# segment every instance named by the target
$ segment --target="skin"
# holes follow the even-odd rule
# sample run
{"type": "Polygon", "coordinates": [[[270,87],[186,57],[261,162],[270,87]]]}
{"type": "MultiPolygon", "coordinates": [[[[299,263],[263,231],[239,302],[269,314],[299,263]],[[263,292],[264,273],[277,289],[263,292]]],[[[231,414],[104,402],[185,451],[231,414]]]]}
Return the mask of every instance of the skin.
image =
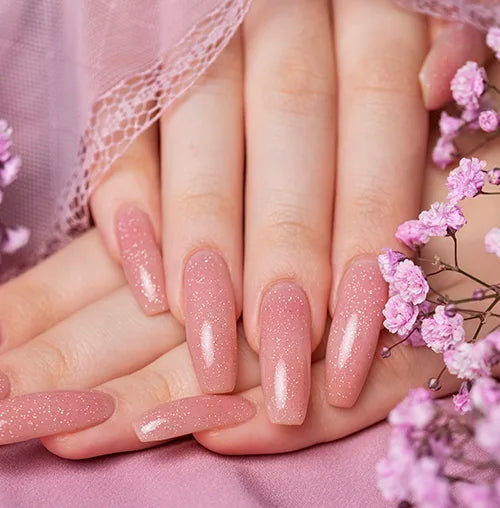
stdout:
{"type": "MultiPolygon", "coordinates": [[[[170,314],[146,318],[138,307],[95,230],[91,230],[69,246],[35,268],[0,288],[0,303],[3,339],[0,366],[11,378],[13,395],[60,388],[97,388],[111,394],[118,404],[115,414],[103,424],[77,433],[44,438],[43,443],[52,452],[63,457],[77,459],[128,450],[138,450],[151,445],[138,442],[131,424],[145,411],[163,402],[199,394],[199,388],[190,360],[182,329],[170,314]],[[83,264],[79,280],[68,281],[59,268],[74,263],[85,254],[88,261],[83,264]],[[40,313],[35,295],[43,293],[53,306],[40,313]],[[100,290],[89,296],[87,288],[88,278],[100,280],[100,290]],[[66,304],[63,309],[58,300],[63,297],[66,304]],[[34,316],[30,321],[22,318],[27,315],[34,316]]],[[[442,358],[426,348],[396,347],[390,359],[384,360],[377,355],[360,398],[352,409],[336,409],[326,404],[324,390],[324,364],[319,351],[312,367],[312,395],[307,417],[302,427],[273,426],[267,419],[259,381],[258,359],[240,333],[239,375],[236,390],[257,405],[257,415],[250,421],[234,428],[200,433],[196,437],[204,446],[221,453],[275,453],[298,449],[317,443],[335,440],[381,420],[411,387],[424,385],[429,377],[435,376],[442,366],[442,358]]],[[[494,225],[491,197],[482,197],[467,202],[465,207],[469,223],[459,234],[461,263],[480,277],[486,278],[496,269],[497,257],[484,253],[482,242],[483,233],[494,225]]],[[[428,164],[422,201],[424,207],[445,197],[444,174],[428,164]]],[[[470,294],[475,286],[445,277],[436,280],[437,287],[452,296],[470,294]]],[[[447,260],[451,254],[451,240],[432,242],[426,254],[430,257],[436,254],[447,260]]],[[[500,160],[499,143],[485,147],[475,155],[492,162],[500,160]]],[[[446,374],[439,397],[457,390],[460,381],[446,374]]],[[[382,331],[379,342],[379,348],[397,339],[382,331]]]]}

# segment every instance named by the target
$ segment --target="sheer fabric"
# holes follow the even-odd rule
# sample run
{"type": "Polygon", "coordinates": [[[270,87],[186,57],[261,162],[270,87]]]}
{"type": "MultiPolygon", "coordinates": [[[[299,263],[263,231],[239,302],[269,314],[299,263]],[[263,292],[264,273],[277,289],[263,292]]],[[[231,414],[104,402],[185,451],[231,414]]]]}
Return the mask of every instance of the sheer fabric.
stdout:
{"type": "MultiPolygon", "coordinates": [[[[15,151],[23,157],[23,169],[19,180],[9,188],[0,210],[2,223],[27,225],[32,231],[30,243],[14,256],[2,256],[1,278],[7,278],[46,255],[89,226],[88,198],[110,166],[140,133],[157,120],[161,113],[188,89],[217,56],[237,29],[250,6],[251,0],[0,0],[0,113],[14,128],[15,151]]],[[[401,5],[437,16],[471,22],[484,29],[493,24],[500,24],[500,3],[496,0],[398,0],[401,5]]]]}

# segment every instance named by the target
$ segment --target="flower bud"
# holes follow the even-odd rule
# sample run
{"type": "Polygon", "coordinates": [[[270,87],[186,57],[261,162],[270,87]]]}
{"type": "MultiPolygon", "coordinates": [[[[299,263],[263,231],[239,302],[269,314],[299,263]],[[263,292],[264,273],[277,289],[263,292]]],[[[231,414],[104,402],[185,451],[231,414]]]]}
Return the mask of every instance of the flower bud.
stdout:
{"type": "Polygon", "coordinates": [[[428,382],[428,388],[433,391],[437,391],[441,389],[441,387],[440,382],[438,378],[430,378],[428,382]]]}
{"type": "Polygon", "coordinates": [[[390,348],[386,347],[383,347],[380,353],[383,359],[387,358],[391,356],[391,352],[390,348]]]}
{"type": "Polygon", "coordinates": [[[452,303],[451,303],[445,306],[445,315],[450,318],[452,318],[456,316],[457,310],[456,305],[452,303]]]}
{"type": "Polygon", "coordinates": [[[483,300],[485,296],[485,292],[483,289],[479,288],[478,288],[474,290],[472,294],[472,299],[478,301],[483,300]]]}

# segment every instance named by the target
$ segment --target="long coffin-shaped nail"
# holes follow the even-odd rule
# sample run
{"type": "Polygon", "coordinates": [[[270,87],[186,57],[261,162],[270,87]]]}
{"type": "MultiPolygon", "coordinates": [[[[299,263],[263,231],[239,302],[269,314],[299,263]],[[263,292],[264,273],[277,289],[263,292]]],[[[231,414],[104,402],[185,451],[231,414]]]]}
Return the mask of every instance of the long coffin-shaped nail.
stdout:
{"type": "Polygon", "coordinates": [[[332,320],[326,355],[326,381],[328,401],[332,406],[351,408],[355,403],[363,387],[373,360],[383,319],[382,311],[387,299],[387,286],[380,273],[376,257],[364,256],[355,260],[347,269],[339,286],[337,303],[332,320]]]}
{"type": "Polygon", "coordinates": [[[421,84],[425,106],[430,110],[440,108],[451,98],[450,83],[457,69],[470,60],[482,62],[486,55],[486,49],[484,41],[484,35],[470,25],[458,23],[449,23],[441,32],[433,44],[422,66],[419,77],[421,84]]]}
{"type": "Polygon", "coordinates": [[[10,383],[9,379],[4,373],[0,371],[0,400],[5,398],[9,395],[10,391],[10,383]]]}
{"type": "Polygon", "coordinates": [[[279,282],[270,287],[264,295],[261,306],[260,325],[261,330],[260,351],[261,378],[268,416],[272,423],[288,425],[301,425],[306,417],[310,391],[311,347],[311,321],[309,304],[306,294],[295,282],[279,282]]]}
{"type": "Polygon", "coordinates": [[[134,425],[135,432],[142,442],[159,441],[170,439],[209,429],[236,425],[249,420],[256,414],[256,406],[248,400],[238,395],[202,395],[173,401],[157,407],[145,413],[134,425]]]}
{"type": "Polygon", "coordinates": [[[184,276],[184,297],[186,336],[194,367],[202,391],[206,393],[225,393],[233,391],[236,382],[237,368],[237,335],[234,293],[229,271],[226,264],[219,254],[209,250],[201,250],[194,253],[186,262],[184,276]]]}
{"type": "Polygon", "coordinates": [[[148,215],[133,205],[124,205],[119,209],[116,219],[116,230],[122,264],[125,274],[136,300],[147,315],[153,315],[166,311],[168,307],[167,302],[164,274],[161,252],[155,239],[154,232],[148,215]]]}
{"type": "Polygon", "coordinates": [[[111,396],[103,392],[94,390],[82,391],[68,390],[70,391],[51,391],[17,396],[0,401],[0,445],[3,445],[56,434],[76,431],[100,424],[109,418],[114,413],[115,403],[111,396]]]}

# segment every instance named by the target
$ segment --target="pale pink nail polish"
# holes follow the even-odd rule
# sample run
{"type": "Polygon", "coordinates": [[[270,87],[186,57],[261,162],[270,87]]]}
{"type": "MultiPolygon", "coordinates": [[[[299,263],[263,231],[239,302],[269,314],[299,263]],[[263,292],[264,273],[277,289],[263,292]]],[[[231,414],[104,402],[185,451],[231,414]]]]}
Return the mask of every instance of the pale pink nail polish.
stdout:
{"type": "Polygon", "coordinates": [[[71,391],[53,391],[30,394],[13,397],[0,402],[0,445],[8,444],[60,433],[71,432],[94,426],[105,421],[113,414],[115,405],[112,397],[106,393],[94,390],[82,391],[69,390],[71,391]]]}
{"type": "Polygon", "coordinates": [[[349,408],[354,405],[363,387],[373,360],[383,319],[382,311],[387,299],[387,286],[380,273],[377,260],[374,256],[364,256],[356,259],[347,269],[339,286],[337,303],[332,320],[326,355],[326,381],[328,402],[333,406],[349,408]]]}
{"type": "Polygon", "coordinates": [[[184,298],[186,337],[194,367],[202,391],[206,393],[224,393],[233,391],[236,382],[237,368],[237,344],[236,317],[233,287],[227,265],[220,255],[210,250],[201,250],[194,253],[186,262],[184,276],[184,298]]]}
{"type": "Polygon", "coordinates": [[[4,373],[0,371],[0,400],[5,398],[9,395],[10,391],[10,382],[8,378],[4,373]]]}
{"type": "Polygon", "coordinates": [[[163,266],[161,253],[154,236],[154,232],[149,217],[144,212],[132,205],[124,205],[119,209],[116,220],[116,230],[122,264],[125,274],[136,300],[147,315],[153,315],[163,312],[168,309],[163,266]]]}
{"type": "Polygon", "coordinates": [[[306,416],[310,392],[311,343],[311,321],[309,304],[306,294],[298,285],[292,282],[279,282],[269,288],[262,299],[260,321],[260,353],[261,379],[268,416],[272,423],[288,425],[301,425],[306,416]]]}
{"type": "Polygon", "coordinates": [[[255,405],[243,397],[235,395],[203,395],[173,401],[157,407],[145,413],[134,425],[135,432],[142,442],[159,441],[170,439],[209,429],[236,425],[249,420],[257,413],[255,405]]]}

